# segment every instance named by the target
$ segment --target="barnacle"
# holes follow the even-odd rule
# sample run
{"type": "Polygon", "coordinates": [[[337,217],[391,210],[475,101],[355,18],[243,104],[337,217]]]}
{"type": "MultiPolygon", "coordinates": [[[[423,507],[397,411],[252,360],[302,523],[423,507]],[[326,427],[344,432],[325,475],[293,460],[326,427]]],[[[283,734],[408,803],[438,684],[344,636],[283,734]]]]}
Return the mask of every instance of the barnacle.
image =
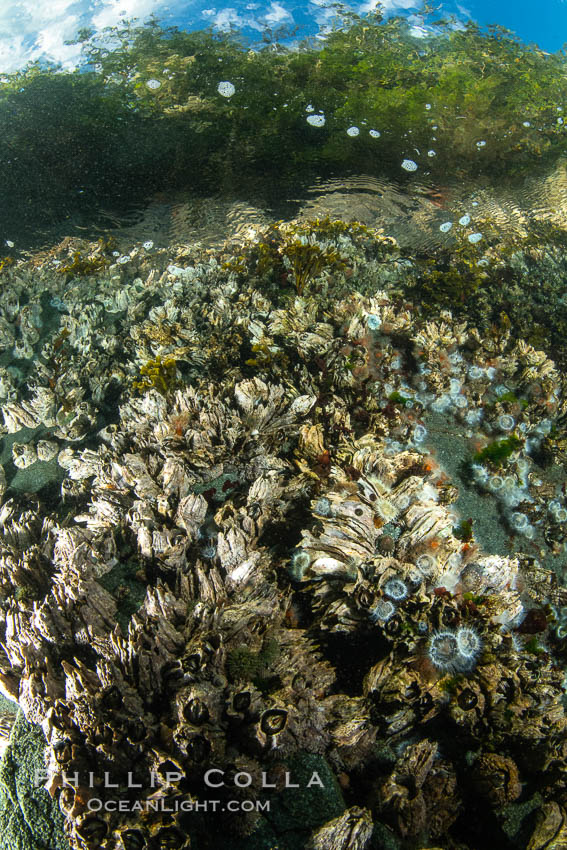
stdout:
{"type": "MultiPolygon", "coordinates": [[[[368,788],[366,814],[349,811],[318,828],[318,841],[342,840],[377,817],[402,845],[447,844],[447,832],[462,807],[476,806],[467,751],[513,759],[517,750],[538,751],[537,765],[522,757],[522,779],[529,794],[542,788],[540,765],[547,759],[564,769],[563,637],[550,612],[567,608],[567,592],[534,556],[510,553],[538,535],[538,549],[562,546],[567,512],[558,480],[536,465],[548,439],[557,443],[564,423],[560,385],[549,396],[521,384],[525,367],[538,369],[546,360],[522,345],[511,359],[498,346],[510,329],[486,337],[445,310],[429,323],[404,299],[373,287],[369,298],[353,291],[337,299],[306,292],[286,306],[251,274],[237,285],[213,256],[187,266],[185,250],[174,258],[191,270],[164,293],[162,277],[153,268],[144,282],[148,298],[115,283],[97,302],[86,285],[84,316],[71,300],[61,325],[53,331],[25,395],[0,372],[10,393],[1,407],[7,431],[38,428],[37,436],[9,441],[16,464],[56,458],[64,509],[51,513],[42,495],[21,501],[10,493],[0,506],[0,588],[6,625],[0,676],[3,689],[18,699],[28,719],[46,729],[49,787],[56,790],[65,774],[87,769],[125,785],[132,770],[143,802],[155,795],[203,797],[202,775],[212,764],[228,776],[239,770],[257,777],[271,768],[281,777],[297,759],[318,757],[345,786],[368,788]],[[508,423],[514,418],[514,432],[471,465],[472,477],[502,509],[487,519],[505,529],[505,554],[483,554],[481,521],[459,517],[457,495],[472,484],[452,468],[452,440],[459,458],[508,423]],[[102,359],[109,328],[100,319],[107,306],[127,357],[102,359]],[[187,382],[181,385],[171,341],[182,334],[188,343],[187,382]],[[443,438],[430,415],[440,401],[449,424],[446,452],[435,453],[443,438]],[[128,362],[143,363],[132,393],[125,392],[128,362]],[[117,399],[116,419],[96,432],[111,399],[117,399]],[[142,782],[153,771],[165,784],[152,792],[142,782]],[[249,354],[263,372],[250,378],[249,354]]],[[[74,850],[95,842],[139,846],[200,841],[198,821],[150,810],[141,818],[119,811],[84,812],[91,796],[109,797],[105,789],[62,788],[56,792],[74,850]]],[[[277,226],[266,272],[285,269],[282,247],[306,240],[350,254],[346,227],[320,223],[310,235],[301,221],[277,226]]],[[[249,832],[251,822],[219,811],[216,820],[203,819],[211,833],[249,832]]],[[[252,273],[259,256],[256,245],[245,258],[252,273]]],[[[14,471],[8,463],[0,488],[5,494],[14,471]]],[[[488,783],[491,806],[499,793],[488,783]]]]}

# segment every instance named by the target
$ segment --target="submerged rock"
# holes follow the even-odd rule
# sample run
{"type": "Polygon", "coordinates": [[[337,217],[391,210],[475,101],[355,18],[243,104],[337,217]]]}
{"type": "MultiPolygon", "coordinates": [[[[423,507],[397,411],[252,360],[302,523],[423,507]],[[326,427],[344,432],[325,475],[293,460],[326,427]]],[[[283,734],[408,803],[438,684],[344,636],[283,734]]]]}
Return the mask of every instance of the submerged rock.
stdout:
{"type": "MultiPolygon", "coordinates": [[[[325,220],[274,225],[240,251],[156,250],[151,256],[135,247],[66,292],[60,327],[40,330],[26,382],[12,385],[3,420],[28,475],[39,464],[55,464],[62,480],[23,500],[9,462],[0,514],[0,687],[45,734],[47,759],[43,781],[60,807],[72,850],[219,846],[219,836],[284,843],[295,819],[307,847],[365,848],[374,831],[407,848],[424,839],[446,847],[458,839],[479,801],[495,813],[493,821],[478,824],[471,848],[482,844],[500,809],[540,793],[543,824],[564,801],[563,632],[567,599],[561,568],[564,549],[561,427],[565,416],[564,378],[548,355],[517,336],[506,322],[483,335],[473,322],[444,309],[433,318],[388,280],[399,251],[394,241],[362,224],[325,220]],[[475,535],[475,517],[458,514],[459,503],[493,512],[508,550],[494,551],[475,535]],[[441,415],[463,461],[444,465],[435,431],[441,415]],[[291,247],[320,244],[315,266],[291,247]]],[[[53,283],[55,296],[65,291],[49,257],[33,269],[23,261],[5,272],[7,292],[28,286],[32,303],[53,283]]]]}

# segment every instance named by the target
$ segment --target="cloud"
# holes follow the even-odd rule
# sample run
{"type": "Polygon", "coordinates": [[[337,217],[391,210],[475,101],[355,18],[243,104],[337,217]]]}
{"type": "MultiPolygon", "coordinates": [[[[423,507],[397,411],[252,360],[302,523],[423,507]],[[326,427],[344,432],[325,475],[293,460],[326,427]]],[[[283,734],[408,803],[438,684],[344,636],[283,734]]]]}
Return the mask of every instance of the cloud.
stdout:
{"type": "Polygon", "coordinates": [[[108,26],[114,26],[124,19],[138,18],[143,20],[154,12],[157,13],[164,4],[155,0],[101,0],[96,5],[101,8],[96,14],[92,16],[92,26],[98,30],[108,26]]]}
{"type": "Polygon", "coordinates": [[[293,22],[293,15],[280,4],[276,2],[272,2],[270,7],[263,17],[263,18],[270,26],[283,22],[281,21],[293,22]]]}
{"type": "MultiPolygon", "coordinates": [[[[144,18],[164,6],[164,0],[74,0],[3,0],[0,4],[0,73],[14,72],[29,62],[42,59],[61,63],[65,67],[71,68],[76,66],[81,56],[80,45],[64,45],[65,41],[75,37],[79,28],[90,26],[97,30],[116,24],[123,18],[144,18]]],[[[180,7],[188,8],[186,3],[179,3],[180,7]]]]}
{"type": "Polygon", "coordinates": [[[48,57],[54,61],[60,63],[67,68],[75,67],[80,56],[80,45],[65,45],[64,41],[74,38],[78,28],[78,16],[70,15],[63,21],[59,21],[46,27],[38,32],[35,44],[35,50],[38,57],[48,57]]]}
{"type": "MultiPolygon", "coordinates": [[[[323,38],[338,13],[330,6],[328,0],[311,0],[307,3],[290,0],[234,0],[234,6],[225,7],[221,4],[214,7],[205,8],[206,0],[108,0],[0,0],[0,73],[12,72],[24,66],[27,62],[40,59],[58,62],[66,68],[76,67],[82,56],[80,45],[65,45],[65,41],[72,40],[80,28],[90,27],[97,31],[117,25],[121,20],[136,18],[141,24],[152,14],[169,23],[176,23],[181,29],[192,29],[210,25],[221,31],[236,29],[247,35],[283,25],[300,24],[302,31],[298,38],[318,34],[323,38]]],[[[381,0],[380,5],[385,14],[419,11],[423,5],[423,0],[381,0]]],[[[375,10],[378,0],[364,0],[349,7],[361,14],[375,10]]],[[[427,34],[421,23],[415,22],[413,33],[421,35],[427,34]]]]}
{"type": "Polygon", "coordinates": [[[363,14],[374,10],[379,5],[382,11],[386,13],[395,12],[402,10],[419,8],[423,5],[421,0],[380,0],[369,0],[369,2],[364,3],[357,7],[358,14],[363,14]]]}
{"type": "Polygon", "coordinates": [[[3,3],[0,7],[0,72],[12,72],[20,68],[28,62],[43,58],[64,64],[74,66],[80,52],[77,47],[65,46],[64,41],[73,38],[76,33],[82,9],[86,4],[72,0],[22,0],[22,2],[3,3]]]}
{"type": "Polygon", "coordinates": [[[215,12],[212,22],[215,27],[221,31],[225,32],[230,30],[232,27],[237,28],[241,28],[244,23],[244,19],[239,14],[235,8],[226,8],[219,12],[215,12]]]}

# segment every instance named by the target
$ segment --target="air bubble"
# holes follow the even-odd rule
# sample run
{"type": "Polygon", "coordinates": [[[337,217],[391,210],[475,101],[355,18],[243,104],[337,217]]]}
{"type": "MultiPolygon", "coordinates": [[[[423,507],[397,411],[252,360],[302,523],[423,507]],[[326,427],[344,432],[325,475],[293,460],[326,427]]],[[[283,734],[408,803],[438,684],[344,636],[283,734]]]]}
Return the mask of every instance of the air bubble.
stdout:
{"type": "Polygon", "coordinates": [[[218,93],[224,97],[229,98],[233,96],[236,90],[234,85],[229,81],[222,81],[218,83],[217,89],[218,93]]]}

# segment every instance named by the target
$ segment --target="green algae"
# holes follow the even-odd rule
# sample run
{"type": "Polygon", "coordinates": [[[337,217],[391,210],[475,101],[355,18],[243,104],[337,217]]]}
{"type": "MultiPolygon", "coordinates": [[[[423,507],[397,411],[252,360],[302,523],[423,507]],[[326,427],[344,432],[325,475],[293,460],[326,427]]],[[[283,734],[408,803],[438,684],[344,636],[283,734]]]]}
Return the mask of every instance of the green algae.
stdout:
{"type": "Polygon", "coordinates": [[[400,406],[405,406],[410,399],[404,396],[397,391],[393,391],[388,397],[388,401],[392,403],[402,405],[400,406]]]}
{"type": "MultiPolygon", "coordinates": [[[[259,815],[252,831],[245,835],[240,835],[226,831],[222,837],[222,850],[294,850],[304,850],[312,832],[330,820],[341,815],[346,808],[341,789],[330,766],[324,757],[318,754],[302,751],[285,760],[285,769],[293,783],[299,787],[288,787],[279,792],[267,791],[260,798],[269,801],[270,808],[259,815]],[[315,773],[321,781],[309,784],[315,773]]],[[[198,850],[211,846],[206,823],[196,812],[191,819],[191,846],[198,850]]],[[[283,765],[276,760],[273,764],[274,771],[283,765]]]]}
{"type": "Polygon", "coordinates": [[[427,429],[427,439],[424,446],[431,451],[452,480],[459,482],[459,493],[454,505],[455,510],[461,517],[472,518],[474,525],[474,540],[487,554],[509,555],[509,537],[502,523],[495,498],[490,493],[480,492],[476,487],[471,485],[464,473],[470,463],[470,449],[466,436],[456,428],[454,422],[442,414],[429,411],[423,421],[427,429]]]}
{"type": "Polygon", "coordinates": [[[26,721],[23,713],[19,712],[13,727],[9,744],[0,764],[0,850],[69,850],[69,843],[64,832],[64,819],[57,802],[51,798],[47,791],[36,783],[36,771],[45,772],[43,754],[46,743],[41,727],[33,726],[26,721]]]}
{"type": "Polygon", "coordinates": [[[138,574],[140,563],[123,556],[111,571],[98,578],[98,582],[114,597],[117,603],[117,620],[124,634],[128,634],[128,625],[133,614],[139,610],[146,596],[146,584],[139,579],[138,574]]]}
{"type": "Polygon", "coordinates": [[[512,434],[508,437],[491,443],[475,454],[474,459],[474,463],[481,463],[488,462],[494,466],[499,467],[503,466],[505,460],[523,444],[517,436],[512,434]]]}
{"type": "MultiPolygon", "coordinates": [[[[142,26],[126,21],[100,35],[83,29],[77,36],[88,67],[75,71],[32,63],[25,70],[4,76],[0,85],[0,188],[13,202],[3,216],[39,224],[98,203],[128,202],[166,185],[229,189],[264,174],[268,183],[304,179],[317,164],[320,174],[341,171],[400,176],[400,164],[411,132],[412,148],[428,151],[435,125],[435,157],[422,162],[433,181],[444,181],[447,174],[497,177],[503,172],[521,175],[553,162],[564,153],[565,128],[557,120],[557,109],[567,107],[566,56],[561,52],[549,54],[496,26],[483,29],[472,23],[457,31],[450,21],[427,19],[431,35],[416,46],[409,23],[398,16],[385,21],[378,10],[362,17],[337,7],[336,26],[321,45],[316,39],[306,40],[300,50],[288,49],[267,34],[265,46],[253,50],[233,33],[183,32],[151,20],[142,26]],[[309,126],[304,109],[309,103],[325,117],[325,126],[309,126]],[[224,98],[219,92],[219,67],[225,80],[235,82],[234,95],[224,98]],[[345,129],[352,125],[364,130],[346,141],[345,129]],[[367,133],[373,127],[382,131],[379,139],[367,133]],[[478,139],[487,142],[479,156],[478,139]],[[41,135],[31,131],[41,125],[41,135]]],[[[78,257],[70,265],[81,275],[86,259],[78,257]]]]}
{"type": "Polygon", "coordinates": [[[466,677],[462,674],[457,674],[453,676],[446,676],[439,681],[439,686],[441,690],[451,696],[455,696],[458,692],[464,681],[466,681],[466,677]]]}
{"type": "Polygon", "coordinates": [[[465,520],[461,520],[458,525],[453,528],[453,535],[458,539],[464,542],[472,541],[473,535],[473,523],[472,519],[467,519],[465,520]]]}
{"type": "Polygon", "coordinates": [[[274,798],[269,816],[269,820],[278,836],[282,836],[284,842],[283,846],[292,850],[299,850],[305,846],[305,840],[311,831],[344,812],[345,804],[336,777],[323,757],[314,753],[300,752],[289,759],[289,772],[294,781],[299,787],[288,789],[274,798]],[[318,774],[322,784],[308,785],[314,773],[318,774]]]}
{"type": "Polygon", "coordinates": [[[251,681],[263,692],[268,692],[277,684],[278,678],[270,675],[270,669],[280,655],[280,646],[274,638],[269,638],[264,643],[261,649],[256,652],[245,646],[237,647],[229,652],[227,659],[227,670],[232,681],[251,681]]]}
{"type": "Polygon", "coordinates": [[[547,650],[543,647],[541,645],[537,637],[534,636],[527,641],[524,645],[524,649],[528,652],[536,656],[546,654],[547,650]]]}

